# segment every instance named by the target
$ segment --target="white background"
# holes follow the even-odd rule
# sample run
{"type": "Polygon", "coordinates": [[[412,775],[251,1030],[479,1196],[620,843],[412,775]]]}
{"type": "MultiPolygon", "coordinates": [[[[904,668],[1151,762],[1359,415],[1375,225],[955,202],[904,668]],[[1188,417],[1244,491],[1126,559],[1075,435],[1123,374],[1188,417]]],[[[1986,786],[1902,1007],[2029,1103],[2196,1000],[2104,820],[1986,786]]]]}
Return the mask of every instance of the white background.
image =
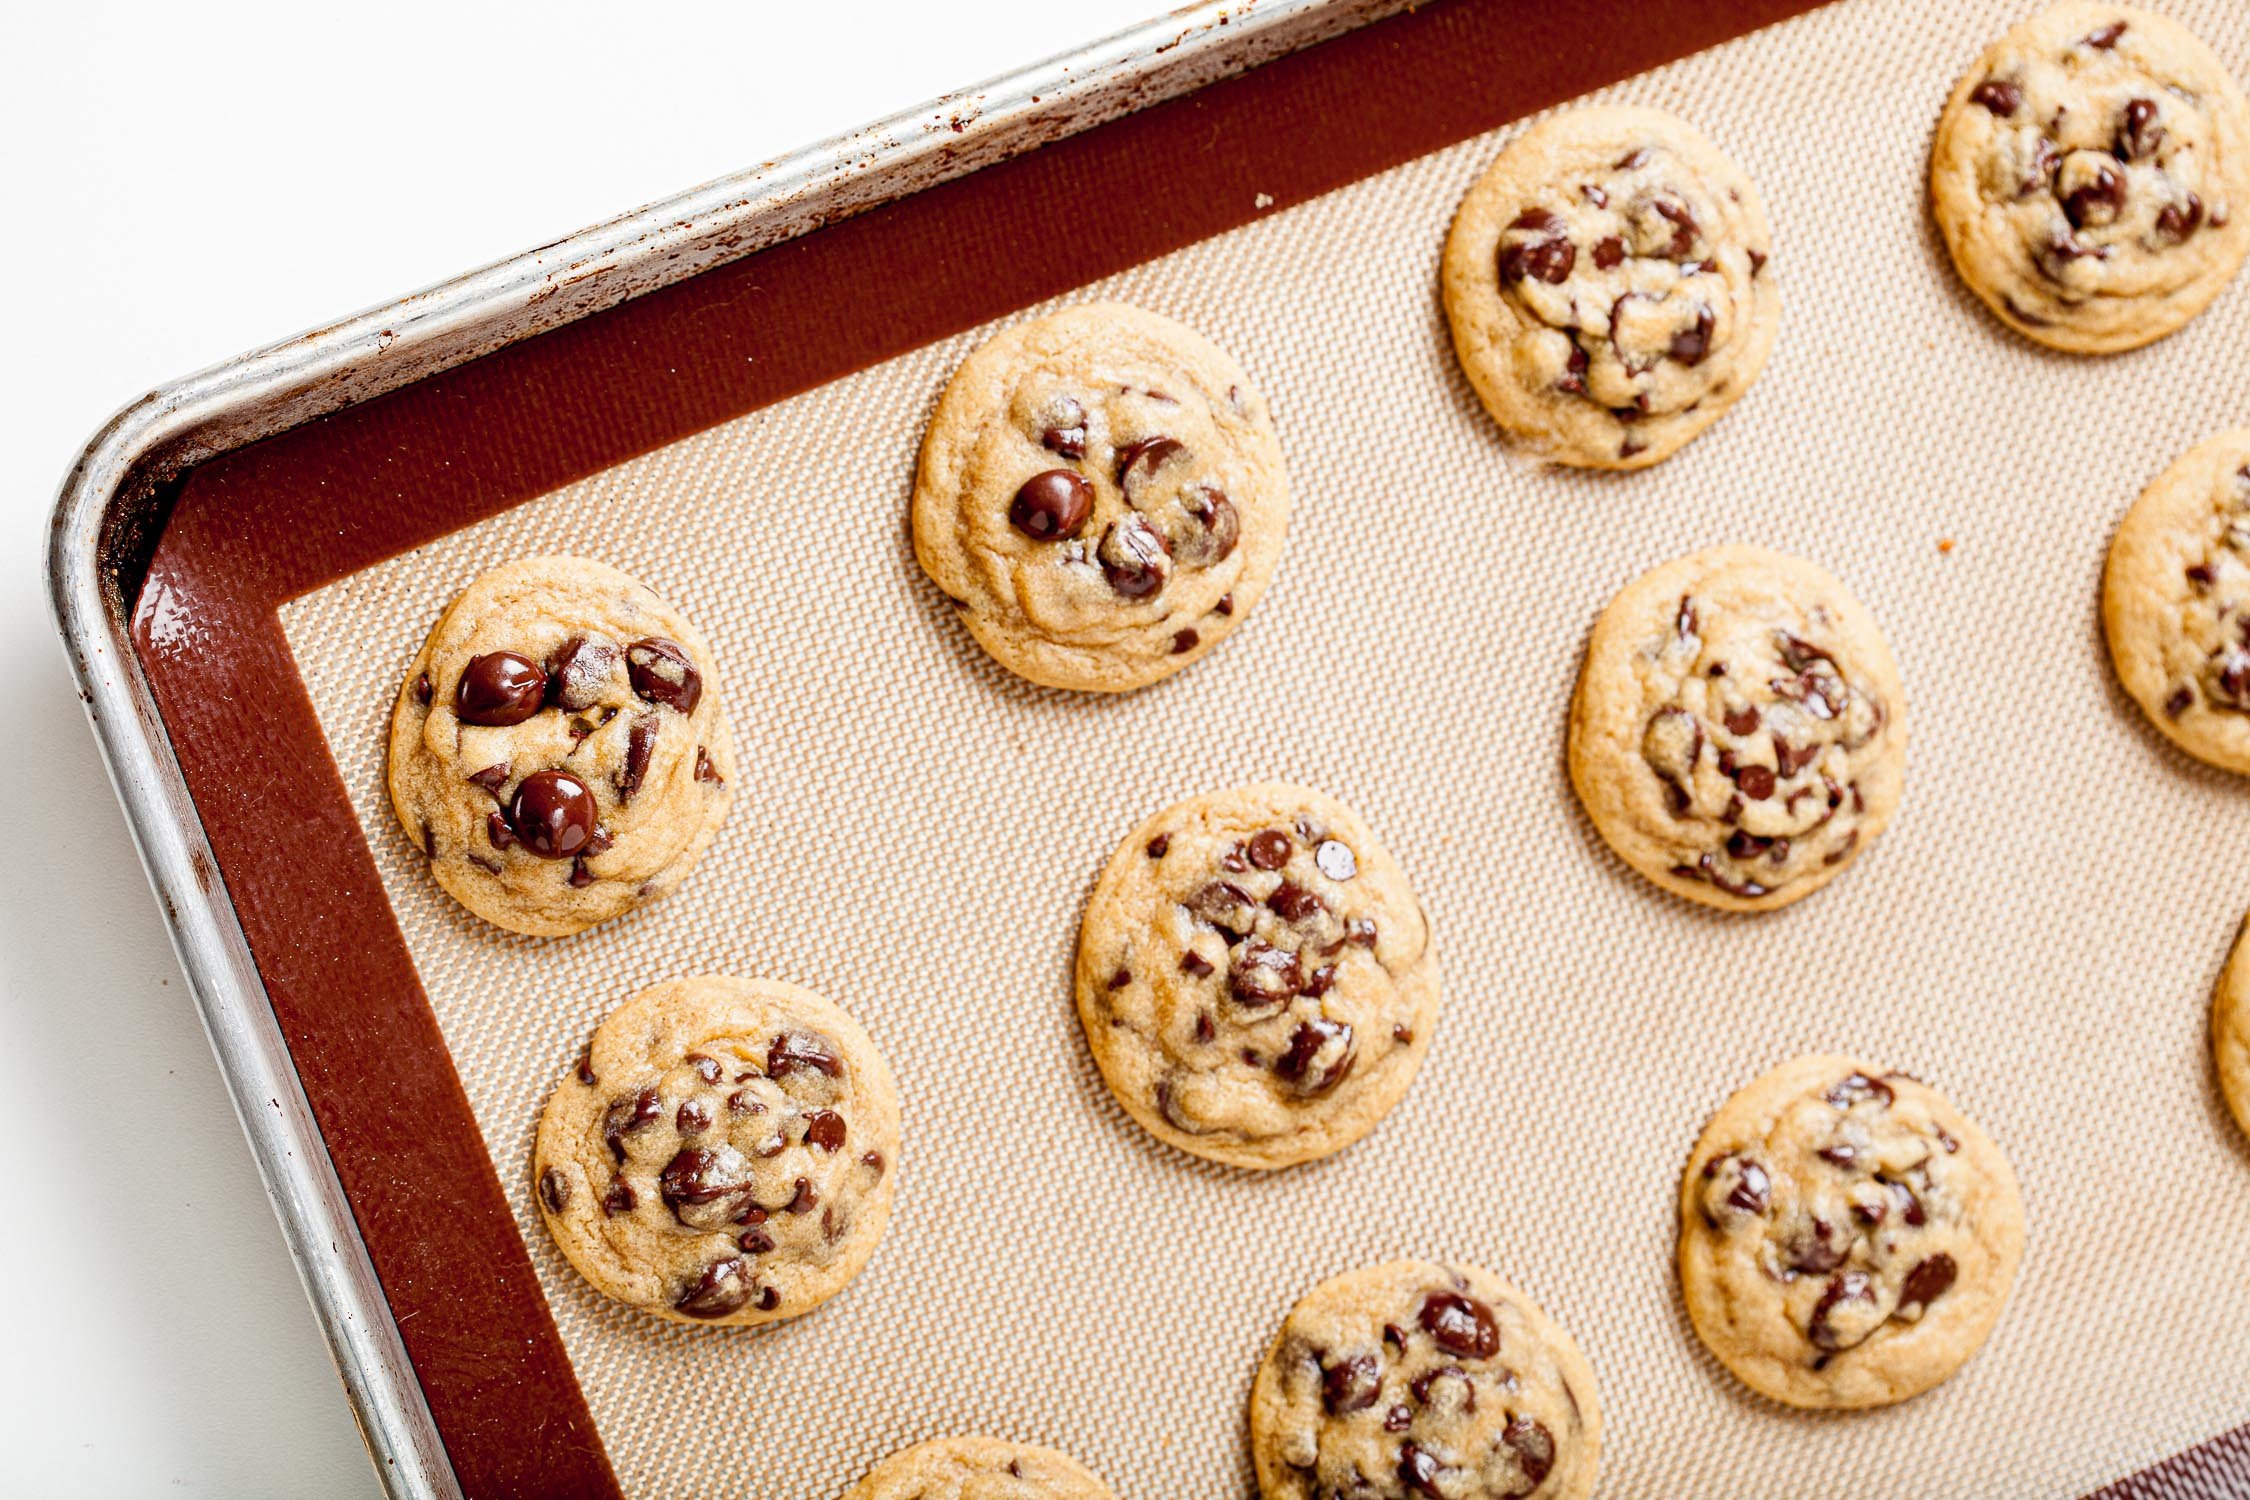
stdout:
{"type": "Polygon", "coordinates": [[[376,1484],[216,1070],[73,691],[45,604],[44,531],[55,488],[83,440],[117,407],[168,378],[556,237],[615,213],[1115,30],[1160,8],[1157,0],[673,4],[647,20],[613,4],[468,5],[395,0],[357,6],[69,3],[0,12],[0,561],[0,1108],[8,1167],[0,1229],[0,1493],[35,1495],[372,1495],[376,1484]]]}

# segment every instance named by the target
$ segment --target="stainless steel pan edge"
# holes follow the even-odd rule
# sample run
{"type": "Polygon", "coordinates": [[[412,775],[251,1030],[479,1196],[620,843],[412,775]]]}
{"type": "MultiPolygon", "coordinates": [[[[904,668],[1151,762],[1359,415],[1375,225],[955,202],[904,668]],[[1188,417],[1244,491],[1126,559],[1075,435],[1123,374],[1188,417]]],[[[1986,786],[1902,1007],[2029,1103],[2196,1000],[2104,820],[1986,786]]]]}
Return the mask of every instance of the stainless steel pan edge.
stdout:
{"type": "Polygon", "coordinates": [[[162,525],[165,482],[201,461],[852,214],[1192,89],[1407,7],[1410,0],[1236,0],[1193,5],[1095,44],[693,190],[513,258],[170,383],[128,406],[93,436],[62,485],[52,517],[48,553],[49,600],[93,728],[246,1135],[383,1485],[392,1497],[455,1496],[460,1491],[308,1105],[130,641],[133,576],[146,551],[120,539],[151,538],[162,525]]]}

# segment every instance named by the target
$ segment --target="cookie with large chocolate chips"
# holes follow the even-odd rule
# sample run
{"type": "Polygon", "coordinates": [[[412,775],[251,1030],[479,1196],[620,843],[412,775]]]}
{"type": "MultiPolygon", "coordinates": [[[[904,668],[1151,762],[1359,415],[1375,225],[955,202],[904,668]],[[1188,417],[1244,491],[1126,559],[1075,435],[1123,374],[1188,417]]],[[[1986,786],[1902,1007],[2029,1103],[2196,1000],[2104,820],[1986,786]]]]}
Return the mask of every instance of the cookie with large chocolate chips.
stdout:
{"type": "Polygon", "coordinates": [[[635,994],[596,1027],[586,1059],[565,1071],[541,1115],[529,1179],[540,1213],[563,1254],[597,1291],[658,1316],[687,1323],[762,1324],[801,1315],[835,1294],[865,1266],[888,1224],[899,1145],[899,1105],[889,1066],[857,1021],[819,996],[784,982],[711,975],[668,981],[635,994]]]}
{"type": "Polygon", "coordinates": [[[2103,581],[2103,616],[2111,657],[2122,683],[2156,728],[2189,754],[2227,770],[2250,775],[2250,427],[2212,437],[2177,460],[2150,484],[2121,521],[2110,548],[2103,581]]]}
{"type": "Polygon", "coordinates": [[[2002,321],[2034,341],[2072,353],[2106,353],[2138,347],[2177,331],[2212,302],[2250,253],[2250,102],[2202,40],[2167,18],[2100,0],[2066,0],[2011,30],[1962,75],[1939,123],[1929,169],[1933,211],[1961,277],[2002,321]]]}
{"type": "Polygon", "coordinates": [[[1735,164],[1684,121],[1656,109],[1603,106],[1565,110],[1513,140],[1462,201],[1444,251],[1443,294],[1457,356],[1484,405],[1516,446],[1535,458],[1576,467],[1631,470],[1659,462],[1713,423],[1759,378],[1771,348],[1780,316],[1770,232],[1758,192],[1735,164]]]}
{"type": "Polygon", "coordinates": [[[2250,924],[2246,924],[2243,934],[2239,936],[2215,988],[2210,1019],[2211,1046],[2222,1093],[2234,1117],[2245,1132],[2250,1132],[2250,924]]]}
{"type": "Polygon", "coordinates": [[[1728,1099],[1705,1128],[1682,1175],[1678,1259],[1683,1296],[1699,1337],[1731,1372],[1763,1395],[1800,1407],[1858,1408],[1899,1402],[1943,1382],[1977,1351],[2002,1313],[2021,1257],[2025,1218],[2013,1170],[1989,1137],[1934,1090],[1911,1077],[1837,1056],[1808,1056],[1769,1072],[1728,1099]]]}
{"type": "Polygon", "coordinates": [[[1098,880],[1080,930],[1075,983],[1078,1012],[1103,1079],[1129,1114],[1156,1136],[1197,1156],[1244,1167],[1278,1168],[1333,1153],[1366,1135],[1403,1096],[1431,1043],[1439,1007],[1439,969],[1430,929],[1401,868],[1355,813],[1325,793],[1267,783],[1198,796],[1159,812],[1125,837],[1098,880]]]}
{"type": "Polygon", "coordinates": [[[1677,895],[1726,910],[1768,910],[1799,899],[1827,883],[1883,831],[1899,802],[1906,753],[1905,696],[1889,649],[1868,611],[1832,576],[1810,563],[1757,547],[1727,546],[1691,554],[1655,569],[1622,589],[1594,625],[1572,710],[1568,759],[1573,785],[1600,835],[1633,869],[1677,895]]]}
{"type": "Polygon", "coordinates": [[[1369,1500],[1420,1500],[1430,1498],[1580,1500],[1595,1488],[1602,1423],[1593,1374],[1568,1334],[1519,1291],[1483,1268],[1403,1260],[1344,1273],[1316,1286],[1290,1311],[1258,1371],[1249,1407],[1252,1453],[1262,1500],[1318,1500],[1347,1495],[1369,1500]]]}
{"type": "Polygon", "coordinates": [[[1290,498],[1281,450],[1266,403],[1231,356],[1181,324],[1129,306],[1091,303],[1002,330],[965,360],[941,397],[924,439],[913,499],[913,541],[923,570],[956,605],[971,635],[1001,664],[1036,683],[1086,691],[1125,691],[1156,681],[1208,653],[1251,613],[1274,573],[1286,529],[1290,498]]]}
{"type": "Polygon", "coordinates": [[[512,931],[544,936],[569,934],[615,917],[674,888],[694,866],[732,806],[732,740],[711,675],[711,653],[698,632],[655,593],[612,566],[586,559],[544,556],[503,565],[471,582],[440,617],[405,676],[391,718],[387,777],[394,813],[442,887],[478,916],[512,931]]]}
{"type": "Polygon", "coordinates": [[[876,1465],[844,1496],[842,1500],[1116,1500],[1102,1479],[1068,1456],[1048,1447],[993,1438],[967,1436],[923,1442],[892,1454],[876,1465]]]}

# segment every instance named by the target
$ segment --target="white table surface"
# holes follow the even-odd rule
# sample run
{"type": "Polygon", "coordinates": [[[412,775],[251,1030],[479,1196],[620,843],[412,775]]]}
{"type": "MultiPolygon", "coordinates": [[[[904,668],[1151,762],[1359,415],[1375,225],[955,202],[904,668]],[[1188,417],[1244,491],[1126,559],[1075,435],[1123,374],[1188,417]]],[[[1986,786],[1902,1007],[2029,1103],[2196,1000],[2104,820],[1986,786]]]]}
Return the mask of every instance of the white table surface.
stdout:
{"type": "Polygon", "coordinates": [[[9,813],[0,860],[0,1090],[10,1165],[0,1249],[0,1492],[29,1495],[374,1495],[376,1484],[192,1007],[73,689],[45,605],[44,532],[55,488],[82,442],[113,410],[160,381],[479,265],[755,161],[1108,33],[1159,9],[1159,0],[974,0],[945,6],[874,0],[797,7],[756,0],[658,7],[665,21],[625,24],[617,6],[575,3],[127,4],[11,5],[0,24],[0,446],[0,705],[0,779],[9,813]]]}

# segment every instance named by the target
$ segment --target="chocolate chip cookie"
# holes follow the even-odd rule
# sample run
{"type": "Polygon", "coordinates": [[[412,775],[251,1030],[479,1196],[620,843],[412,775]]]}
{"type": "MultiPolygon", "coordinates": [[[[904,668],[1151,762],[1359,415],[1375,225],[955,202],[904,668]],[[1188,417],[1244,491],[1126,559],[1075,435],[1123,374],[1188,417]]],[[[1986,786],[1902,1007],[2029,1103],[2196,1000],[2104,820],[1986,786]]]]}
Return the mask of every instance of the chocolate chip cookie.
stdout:
{"type": "Polygon", "coordinates": [[[1658,463],[1718,419],[1759,376],[1770,352],[1780,315],[1770,234],[1760,197],[1742,171],[1683,120],[1652,108],[1584,107],[1557,114],[1514,140],[1463,199],[1444,251],[1443,296],[1460,364],[1491,415],[1516,445],[1537,459],[1577,467],[1633,470],[1658,463]]]}
{"type": "Polygon", "coordinates": [[[1933,211],[1961,277],[1999,318],[2030,339],[2070,353],[2108,353],[2139,347],[2178,330],[2212,302],[2250,252],[2250,109],[2240,88],[2201,39],[2163,17],[2099,0],[2067,0],[2016,27],[1989,49],[1957,84],[1938,127],[1930,169],[1933,211]]]}
{"type": "Polygon", "coordinates": [[[511,562],[476,579],[446,608],[409,669],[396,701],[389,735],[388,788],[395,814],[441,886],[477,916],[512,931],[541,936],[570,935],[673,890],[695,865],[731,807],[732,748],[706,643],[674,609],[645,586],[608,564],[568,556],[511,562]]]}
{"type": "Polygon", "coordinates": [[[635,994],[596,1027],[587,1054],[559,1080],[541,1116],[532,1164],[533,1194],[557,1246],[596,1289],[634,1307],[675,1321],[753,1326],[802,1315],[835,1294],[864,1267],[888,1224],[899,1143],[899,1106],[889,1067],[859,1024],[827,1000],[789,983],[709,975],[667,981],[635,994]]]}
{"type": "Polygon", "coordinates": [[[913,502],[913,542],[923,570],[956,605],[971,634],[1001,665],[1038,684],[1085,691],[1120,692],[1153,683],[1207,654],[1256,607],[1278,562],[1291,504],[1281,448],[1266,404],[1233,358],[1192,329],[1119,303],[1074,306],[999,333],[965,360],[943,393],[923,442],[913,502]]]}
{"type": "Polygon", "coordinates": [[[2125,515],[2111,544],[2103,582],[2103,616],[2112,659],[2121,681],[2155,726],[2187,753],[2221,768],[2250,775],[2250,427],[2213,437],[2181,457],[2152,483],[2125,515]]]}
{"type": "Polygon", "coordinates": [[[842,1498],[846,1500],[1114,1500],[1114,1494],[1102,1480],[1068,1456],[1046,1447],[986,1437],[961,1437],[924,1442],[900,1451],[883,1460],[842,1498]]]}
{"type": "Polygon", "coordinates": [[[1767,1073],[1727,1101],[1706,1127],[1682,1176],[1678,1263],[1686,1306],[1702,1342],[1744,1383],[1775,1400],[1799,1407],[1858,1408],[1899,1402],[1943,1382],[1977,1351],[2001,1314],[2021,1257],[2025,1221],[2014,1172],[1993,1142],[1937,1092],[1909,1076],[1835,1056],[1807,1056],[1767,1073]]]}
{"type": "Polygon", "coordinates": [[[2250,923],[2239,936],[2215,989],[2211,1014],[2211,1037],[2217,1074],[2223,1096],[2235,1118],[2245,1132],[2250,1132],[2250,923]]]}
{"type": "Polygon", "coordinates": [[[1278,1168],[1337,1152],[1366,1135],[1403,1096],[1430,1045],[1439,1009],[1439,971],[1430,928],[1397,862],[1351,809],[1323,794],[1278,783],[1205,794],[1167,808],[1135,829],[1110,859],[1089,901],[1076,956],[1077,1009],[1104,1080],[1128,1113],[1158,1138],[1200,1157],[1245,1168],[1278,1168]]]}
{"type": "Polygon", "coordinates": [[[1601,837],[1634,869],[1673,893],[1725,910],[1770,910],[1820,889],[1882,832],[1898,806],[1905,760],[1904,693],[1889,648],[1868,612],[1836,579],[1811,563],[1753,546],[1724,546],[1677,558],[1632,582],[1613,600],[1594,626],[1572,710],[1568,758],[1573,785],[1601,837]]]}
{"type": "Polygon", "coordinates": [[[1592,1373],[1569,1335],[1512,1286],[1482,1268],[1403,1260],[1341,1274],[1316,1286],[1290,1312],[1256,1376],[1250,1407],[1252,1453],[1262,1500],[1320,1500],[1347,1495],[1365,1500],[1499,1500],[1503,1497],[1573,1500],[1593,1492],[1598,1464],[1602,1415],[1592,1373]]]}

